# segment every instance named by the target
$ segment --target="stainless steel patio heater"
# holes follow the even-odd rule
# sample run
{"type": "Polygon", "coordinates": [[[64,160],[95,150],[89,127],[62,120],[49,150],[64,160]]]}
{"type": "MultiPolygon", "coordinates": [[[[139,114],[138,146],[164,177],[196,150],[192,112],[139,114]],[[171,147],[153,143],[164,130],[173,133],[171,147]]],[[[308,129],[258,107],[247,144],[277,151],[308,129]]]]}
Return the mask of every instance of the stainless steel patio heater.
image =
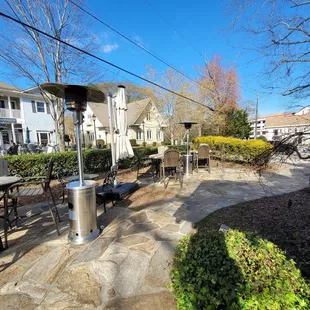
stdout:
{"type": "Polygon", "coordinates": [[[187,140],[187,153],[188,154],[184,155],[183,160],[184,171],[185,175],[190,175],[188,174],[192,173],[193,167],[193,156],[189,154],[189,135],[190,129],[193,124],[197,124],[197,122],[187,120],[179,123],[182,124],[183,124],[186,130],[187,140]]]}
{"type": "Polygon", "coordinates": [[[73,112],[78,159],[79,181],[69,183],[67,186],[68,192],[68,202],[69,212],[70,230],[68,238],[73,244],[82,244],[90,241],[96,238],[100,233],[97,222],[96,197],[95,190],[96,182],[92,181],[84,181],[83,157],[82,152],[80,124],[81,126],[82,117],[81,112],[85,112],[87,105],[87,101],[99,103],[103,103],[105,99],[105,95],[99,90],[89,87],[78,85],[48,83],[41,85],[42,89],[59,98],[65,99],[65,104],[68,110],[73,112]]]}

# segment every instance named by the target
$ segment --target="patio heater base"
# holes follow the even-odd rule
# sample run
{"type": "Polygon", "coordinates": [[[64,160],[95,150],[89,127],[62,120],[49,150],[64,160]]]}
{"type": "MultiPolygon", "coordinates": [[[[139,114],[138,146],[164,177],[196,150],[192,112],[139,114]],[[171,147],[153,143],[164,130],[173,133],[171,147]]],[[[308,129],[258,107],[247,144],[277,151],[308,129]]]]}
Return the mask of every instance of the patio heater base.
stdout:
{"type": "Polygon", "coordinates": [[[67,185],[68,193],[69,218],[70,224],[70,229],[68,238],[71,243],[76,244],[81,244],[89,242],[95,239],[100,233],[97,222],[97,218],[96,197],[95,193],[96,181],[85,181],[81,187],[79,181],[75,181],[77,182],[72,182],[67,185]]]}
{"type": "Polygon", "coordinates": [[[193,156],[191,155],[183,155],[183,161],[184,173],[187,177],[190,173],[191,175],[193,171],[193,156]]]}

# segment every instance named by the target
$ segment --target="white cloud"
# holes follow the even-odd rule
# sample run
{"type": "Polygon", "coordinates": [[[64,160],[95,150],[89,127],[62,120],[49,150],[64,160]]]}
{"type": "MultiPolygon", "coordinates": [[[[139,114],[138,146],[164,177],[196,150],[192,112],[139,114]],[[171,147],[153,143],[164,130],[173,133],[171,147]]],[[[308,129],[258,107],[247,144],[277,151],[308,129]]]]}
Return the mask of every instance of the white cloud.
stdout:
{"type": "Polygon", "coordinates": [[[114,50],[118,49],[119,45],[116,43],[112,44],[106,44],[102,46],[101,50],[105,53],[109,53],[113,51],[114,50]]]}

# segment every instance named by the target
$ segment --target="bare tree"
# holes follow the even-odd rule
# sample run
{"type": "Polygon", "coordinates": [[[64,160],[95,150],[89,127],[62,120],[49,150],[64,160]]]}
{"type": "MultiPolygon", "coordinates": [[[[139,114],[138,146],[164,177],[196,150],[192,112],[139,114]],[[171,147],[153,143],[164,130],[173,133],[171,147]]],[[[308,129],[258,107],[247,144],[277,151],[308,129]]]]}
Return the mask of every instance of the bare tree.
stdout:
{"type": "MultiPolygon", "coordinates": [[[[60,150],[64,150],[65,146],[64,139],[65,130],[64,121],[64,107],[63,100],[49,97],[40,87],[40,84],[48,82],[65,83],[83,83],[90,82],[97,73],[93,62],[89,61],[79,53],[53,39],[48,38],[33,30],[12,22],[7,22],[7,27],[2,27],[0,34],[1,38],[1,47],[0,60],[4,61],[9,67],[14,75],[15,79],[20,77],[25,78],[32,84],[38,86],[40,92],[50,107],[51,115],[54,121],[57,140],[59,144],[60,150]]],[[[6,5],[5,9],[7,13],[19,20],[43,31],[57,38],[67,42],[73,44],[86,51],[93,50],[96,48],[96,38],[88,30],[87,24],[76,7],[70,5],[68,0],[5,0],[6,5]]]]}
{"type": "Polygon", "coordinates": [[[205,64],[205,66],[199,68],[200,77],[199,81],[200,87],[199,86],[200,100],[204,100],[206,104],[214,109],[209,125],[216,134],[221,134],[226,125],[226,121],[227,113],[233,109],[238,107],[238,102],[240,98],[240,88],[236,68],[232,66],[227,67],[222,64],[220,56],[215,55],[212,60],[205,64]]]}
{"type": "Polygon", "coordinates": [[[266,67],[264,71],[267,76],[265,86],[275,92],[280,93],[285,96],[292,95],[296,98],[308,98],[310,93],[310,1],[302,0],[230,0],[231,6],[231,13],[234,14],[234,30],[245,32],[250,40],[249,44],[246,48],[260,53],[266,61],[266,67]]]}
{"type": "MultiPolygon", "coordinates": [[[[194,112],[198,104],[194,104],[174,94],[167,92],[152,85],[148,85],[155,97],[155,101],[161,113],[164,117],[168,125],[168,133],[172,146],[174,143],[175,139],[182,140],[185,135],[185,130],[179,123],[184,120],[189,119],[194,115],[194,112]]],[[[158,72],[154,69],[148,66],[147,71],[147,76],[152,80],[172,90],[190,98],[194,99],[195,95],[192,91],[191,87],[191,83],[186,80],[182,75],[169,68],[162,72],[158,72]]],[[[207,107],[203,108],[207,111],[207,107]]]]}

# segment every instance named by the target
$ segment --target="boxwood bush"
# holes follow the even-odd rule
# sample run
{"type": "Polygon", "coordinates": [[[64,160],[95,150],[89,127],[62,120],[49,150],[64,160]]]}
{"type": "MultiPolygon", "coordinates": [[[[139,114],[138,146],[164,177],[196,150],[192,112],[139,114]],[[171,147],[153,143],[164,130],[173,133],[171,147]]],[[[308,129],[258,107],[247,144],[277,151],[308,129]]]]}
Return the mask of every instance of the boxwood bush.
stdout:
{"type": "MultiPolygon", "coordinates": [[[[24,177],[41,176],[45,175],[46,168],[51,158],[54,158],[54,165],[53,174],[55,175],[57,170],[61,168],[76,174],[78,173],[77,151],[66,151],[68,152],[34,154],[12,155],[5,156],[2,158],[9,161],[9,175],[20,175],[24,177]]],[[[87,173],[99,173],[108,170],[111,165],[111,149],[91,149],[83,151],[84,167],[84,171],[87,173]]],[[[136,161],[136,158],[144,157],[157,152],[157,148],[150,148],[138,147],[133,149],[135,154],[135,158],[120,160],[119,165],[120,168],[131,168],[136,161]]]]}
{"type": "Polygon", "coordinates": [[[246,161],[247,162],[256,157],[262,153],[268,150],[272,150],[273,146],[269,143],[261,140],[241,140],[236,138],[217,136],[201,136],[193,139],[194,147],[197,148],[200,144],[205,143],[209,145],[212,151],[215,151],[212,156],[218,157],[225,156],[226,159],[242,161],[246,161]]]}
{"type": "Polygon", "coordinates": [[[198,233],[192,236],[187,236],[178,244],[172,266],[171,275],[171,287],[180,309],[206,309],[210,310],[229,309],[257,309],[261,310],[266,309],[275,310],[310,309],[310,299],[309,286],[302,277],[294,262],[287,259],[284,253],[272,243],[251,234],[247,234],[234,230],[223,232],[214,231],[206,234],[198,233]]]}

